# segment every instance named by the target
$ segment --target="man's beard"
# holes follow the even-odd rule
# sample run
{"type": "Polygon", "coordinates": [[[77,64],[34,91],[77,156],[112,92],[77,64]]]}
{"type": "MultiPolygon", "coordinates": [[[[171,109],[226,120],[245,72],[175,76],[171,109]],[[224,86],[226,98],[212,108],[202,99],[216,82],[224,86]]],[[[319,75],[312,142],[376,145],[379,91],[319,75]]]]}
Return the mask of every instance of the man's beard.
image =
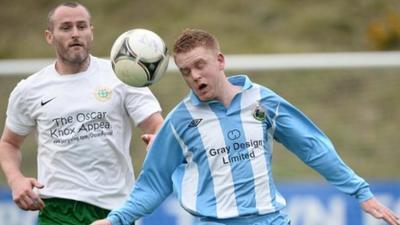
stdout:
{"type": "Polygon", "coordinates": [[[79,65],[85,63],[89,55],[88,50],[85,50],[87,51],[76,53],[60,55],[63,61],[68,64],[79,65]]]}
{"type": "Polygon", "coordinates": [[[71,64],[81,64],[87,59],[88,55],[88,49],[84,49],[84,50],[78,53],[72,53],[71,57],[68,58],[70,58],[69,61],[71,64]]]}
{"type": "Polygon", "coordinates": [[[89,50],[91,48],[87,45],[83,45],[79,48],[83,48],[78,51],[77,52],[74,48],[76,47],[64,46],[60,43],[56,43],[56,49],[58,56],[62,61],[64,63],[72,65],[79,65],[85,63],[89,55],[89,50]]]}

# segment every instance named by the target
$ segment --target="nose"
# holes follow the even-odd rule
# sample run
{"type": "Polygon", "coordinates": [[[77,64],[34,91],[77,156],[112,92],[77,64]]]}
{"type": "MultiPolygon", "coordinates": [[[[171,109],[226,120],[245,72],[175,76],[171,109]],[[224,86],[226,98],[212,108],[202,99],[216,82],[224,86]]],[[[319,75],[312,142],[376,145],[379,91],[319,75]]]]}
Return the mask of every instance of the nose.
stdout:
{"type": "Polygon", "coordinates": [[[192,79],[196,81],[200,79],[201,76],[199,71],[197,70],[192,70],[191,75],[192,75],[192,79]]]}
{"type": "Polygon", "coordinates": [[[80,35],[79,30],[78,28],[74,26],[72,29],[72,36],[74,37],[78,37],[80,35]]]}

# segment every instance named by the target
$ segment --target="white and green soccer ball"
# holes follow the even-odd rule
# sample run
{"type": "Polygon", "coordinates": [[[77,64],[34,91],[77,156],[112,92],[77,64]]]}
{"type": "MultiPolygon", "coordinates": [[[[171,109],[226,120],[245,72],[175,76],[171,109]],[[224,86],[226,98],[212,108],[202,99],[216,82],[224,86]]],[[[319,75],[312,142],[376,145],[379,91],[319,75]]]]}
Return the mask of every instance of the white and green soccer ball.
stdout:
{"type": "Polygon", "coordinates": [[[162,38],[152,31],[144,29],[132,29],[121,34],[115,41],[112,47],[110,57],[113,69],[118,78],[124,83],[130,86],[139,87],[143,87],[151,85],[159,80],[165,72],[168,66],[169,59],[168,50],[162,38]]]}

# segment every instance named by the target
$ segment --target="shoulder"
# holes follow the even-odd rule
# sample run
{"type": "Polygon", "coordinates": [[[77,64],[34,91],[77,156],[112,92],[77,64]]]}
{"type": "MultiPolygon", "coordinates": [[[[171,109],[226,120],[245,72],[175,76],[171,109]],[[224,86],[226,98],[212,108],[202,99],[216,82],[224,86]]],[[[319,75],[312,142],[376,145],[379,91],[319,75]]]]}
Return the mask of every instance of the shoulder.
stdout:
{"type": "Polygon", "coordinates": [[[197,126],[198,123],[203,120],[202,115],[208,114],[205,110],[209,110],[209,107],[203,107],[203,105],[199,106],[193,105],[190,99],[190,97],[186,97],[174,107],[166,117],[166,120],[170,126],[174,127],[178,134],[183,134],[189,129],[197,126]],[[192,125],[197,124],[194,126],[192,125]]]}
{"type": "Polygon", "coordinates": [[[190,113],[185,103],[187,103],[188,99],[189,98],[184,98],[186,99],[181,100],[168,114],[165,119],[166,120],[170,122],[171,124],[175,125],[179,124],[182,119],[190,117],[190,113]]]}
{"type": "Polygon", "coordinates": [[[112,78],[116,78],[115,74],[112,68],[112,66],[110,60],[102,58],[94,57],[96,56],[91,56],[92,63],[96,70],[101,72],[101,74],[104,74],[112,78]]]}
{"type": "Polygon", "coordinates": [[[37,86],[39,86],[44,82],[46,81],[48,76],[50,76],[52,66],[53,67],[54,67],[54,63],[43,68],[37,72],[19,81],[18,83],[13,90],[12,93],[18,93],[29,94],[29,91],[37,86]]]}
{"type": "Polygon", "coordinates": [[[98,80],[95,82],[98,82],[108,86],[111,86],[114,90],[115,88],[124,90],[126,88],[123,84],[117,77],[114,72],[112,68],[110,60],[93,56],[91,56],[91,63],[93,68],[92,69],[91,73],[93,73],[94,74],[93,79],[94,79],[98,80]]]}
{"type": "Polygon", "coordinates": [[[96,65],[100,67],[108,69],[112,69],[111,62],[110,60],[104,58],[100,58],[95,56],[91,56],[91,58],[96,65]]]}
{"type": "Polygon", "coordinates": [[[253,91],[254,92],[258,92],[260,97],[260,101],[277,101],[282,98],[281,96],[271,89],[265,86],[255,83],[253,83],[253,85],[251,89],[249,89],[253,91]]]}
{"type": "Polygon", "coordinates": [[[262,85],[256,84],[258,83],[253,83],[252,87],[248,89],[244,95],[245,97],[243,98],[246,98],[244,102],[247,102],[251,108],[255,110],[259,108],[267,112],[270,118],[273,118],[276,113],[279,109],[281,105],[286,105],[286,100],[279,95],[274,91],[269,88],[262,85]]]}
{"type": "Polygon", "coordinates": [[[259,102],[257,103],[263,102],[263,103],[276,101],[280,98],[279,95],[270,89],[262,85],[256,83],[252,83],[251,86],[247,86],[242,92],[242,102],[244,102],[244,105],[248,105],[255,102],[259,102]]]}
{"type": "Polygon", "coordinates": [[[182,100],[169,112],[166,118],[167,119],[174,121],[175,120],[181,116],[186,114],[188,113],[186,108],[185,105],[184,100],[182,100]]]}
{"type": "Polygon", "coordinates": [[[256,83],[252,83],[252,87],[249,89],[252,89],[259,90],[261,94],[266,95],[276,95],[276,93],[271,89],[263,85],[256,83]]]}

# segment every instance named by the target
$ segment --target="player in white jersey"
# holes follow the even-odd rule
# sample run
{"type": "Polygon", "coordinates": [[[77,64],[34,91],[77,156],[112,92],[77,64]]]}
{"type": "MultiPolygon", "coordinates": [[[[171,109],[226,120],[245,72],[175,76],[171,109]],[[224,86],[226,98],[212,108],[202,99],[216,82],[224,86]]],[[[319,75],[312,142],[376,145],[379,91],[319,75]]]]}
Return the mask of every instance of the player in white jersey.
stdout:
{"type": "Polygon", "coordinates": [[[251,82],[246,75],[232,76],[227,79],[224,71],[225,60],[217,41],[210,33],[201,30],[189,29],[183,32],[176,42],[174,48],[174,56],[175,62],[191,91],[189,95],[170,112],[151,146],[138,179],[128,201],[119,209],[113,210],[106,219],[97,221],[91,225],[126,225],[151,212],[174,190],[184,210],[199,218],[199,224],[258,225],[290,225],[289,217],[281,211],[285,206],[285,201],[276,188],[271,174],[272,144],[274,139],[280,142],[307,164],[318,172],[341,191],[358,199],[363,209],[377,218],[384,219],[389,225],[400,225],[398,217],[390,210],[377,201],[371,192],[367,183],[353,172],[339,157],[329,139],[300,111],[281,97],[267,88],[251,82]]]}
{"type": "Polygon", "coordinates": [[[13,199],[20,208],[26,210],[40,210],[39,216],[40,224],[60,224],[87,225],[99,218],[104,218],[110,210],[121,205],[129,195],[134,179],[134,174],[129,150],[133,125],[137,126],[146,134],[155,134],[163,120],[159,103],[148,88],[137,88],[129,87],[118,80],[112,70],[110,62],[90,55],[89,51],[93,36],[93,31],[88,10],[82,5],[75,3],[62,3],[49,13],[49,26],[45,33],[46,41],[56,49],[56,62],[46,67],[19,83],[10,95],[5,128],[0,143],[0,162],[12,192],[13,199]],[[38,143],[38,178],[25,177],[20,169],[20,148],[25,136],[36,130],[38,143]],[[82,210],[75,210],[80,206],[82,210]],[[38,188],[38,192],[32,190],[38,188]]]}

